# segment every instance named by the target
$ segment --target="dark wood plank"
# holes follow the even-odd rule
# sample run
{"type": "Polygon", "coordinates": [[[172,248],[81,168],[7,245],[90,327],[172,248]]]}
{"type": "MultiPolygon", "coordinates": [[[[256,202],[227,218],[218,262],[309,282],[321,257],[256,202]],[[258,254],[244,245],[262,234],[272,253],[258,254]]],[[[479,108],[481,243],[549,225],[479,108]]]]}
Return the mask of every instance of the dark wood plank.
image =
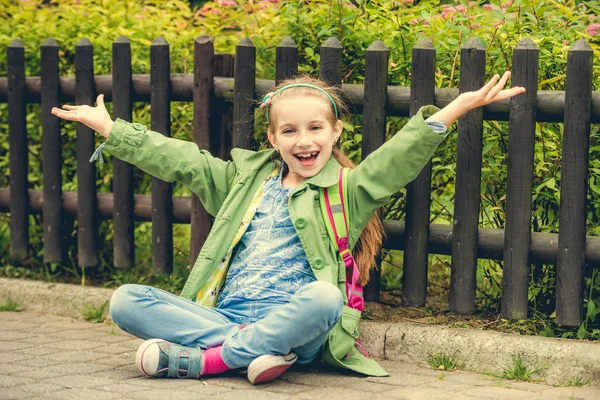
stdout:
{"type": "Polygon", "coordinates": [[[298,47],[291,37],[287,36],[276,46],[276,73],[275,84],[278,85],[284,80],[293,78],[298,75],[298,47]]]}
{"type": "MultiPolygon", "coordinates": [[[[78,237],[78,262],[80,267],[93,267],[97,265],[97,220],[96,213],[97,205],[96,170],[95,163],[89,161],[95,149],[95,132],[82,123],[76,123],[76,140],[77,174],[78,196],[81,200],[78,205],[77,223],[78,227],[77,233],[78,237]]],[[[75,47],[76,83],[75,104],[80,105],[94,105],[96,97],[94,81],[93,46],[88,39],[81,39],[75,47]]]]}
{"type": "Polygon", "coordinates": [[[255,47],[251,40],[247,38],[243,38],[236,46],[234,82],[234,110],[233,133],[233,147],[238,148],[250,149],[252,143],[254,130],[254,109],[256,105],[254,102],[255,97],[256,51],[255,47]]]}
{"type": "Polygon", "coordinates": [[[585,40],[578,40],[568,52],[565,103],[562,164],[560,190],[560,215],[558,241],[556,308],[556,320],[560,325],[577,326],[583,321],[583,295],[584,281],[583,277],[585,265],[586,214],[590,126],[591,93],[593,74],[593,50],[585,40]]]}
{"type": "Polygon", "coordinates": [[[331,37],[322,44],[320,50],[320,79],[322,80],[331,86],[341,86],[342,82],[342,54],[343,50],[341,44],[337,38],[331,37]]]}
{"type": "MultiPolygon", "coordinates": [[[[407,306],[420,307],[425,306],[427,291],[428,252],[429,224],[431,193],[431,175],[432,165],[430,160],[419,174],[417,178],[407,186],[406,223],[406,239],[403,268],[402,293],[402,303],[407,306]]],[[[420,39],[412,50],[411,99],[411,105],[410,116],[415,115],[422,106],[434,104],[435,83],[436,51],[430,40],[426,39],[420,39]]]]}
{"type": "MultiPolygon", "coordinates": [[[[153,209],[152,220],[152,229],[153,273],[172,273],[173,262],[172,195],[172,185],[157,178],[152,178],[152,205],[153,209]]],[[[150,51],[151,63],[151,129],[161,133],[166,136],[170,136],[170,83],[169,76],[170,72],[169,45],[164,38],[159,37],[152,43],[150,51]]]]}
{"type": "Polygon", "coordinates": [[[526,38],[521,41],[513,51],[512,82],[513,86],[524,86],[527,92],[511,99],[510,112],[507,187],[505,235],[504,239],[502,295],[502,317],[513,319],[526,319],[528,308],[529,257],[531,242],[532,194],[533,185],[536,118],[536,109],[539,51],[532,39],[526,38]]]}
{"type": "MultiPolygon", "coordinates": [[[[450,311],[457,313],[470,313],[474,310],[475,302],[477,258],[477,241],[478,219],[480,200],[480,186],[482,151],[483,110],[479,108],[471,111],[458,120],[458,130],[455,210],[454,219],[454,239],[452,245],[451,284],[449,302],[450,311]]],[[[485,48],[479,39],[474,38],[469,40],[461,50],[460,92],[478,90],[485,82],[485,48]]]]}
{"type": "MultiPolygon", "coordinates": [[[[208,151],[212,150],[211,137],[211,120],[212,116],[211,107],[214,102],[214,46],[211,36],[203,35],[196,38],[194,44],[194,117],[193,121],[194,135],[194,141],[200,148],[208,151]]],[[[190,265],[194,265],[198,255],[211,229],[211,217],[204,208],[196,195],[192,193],[191,233],[190,254],[190,265]]]]}
{"type": "MultiPolygon", "coordinates": [[[[226,160],[231,160],[230,153],[232,147],[233,125],[233,103],[222,98],[215,97],[215,104],[211,111],[213,114],[212,122],[214,127],[211,129],[212,141],[212,145],[216,155],[220,158],[226,160]]],[[[234,75],[234,67],[235,63],[233,54],[215,54],[214,72],[215,77],[227,77],[232,78],[234,75]]]]}
{"type": "MultiPolygon", "coordinates": [[[[115,217],[113,222],[114,228],[114,267],[119,268],[131,268],[135,263],[134,224],[133,203],[134,194],[133,165],[113,157],[114,180],[113,184],[115,217]]],[[[132,89],[131,48],[129,39],[125,36],[120,36],[112,44],[113,78],[113,90],[115,94],[113,101],[113,119],[118,118],[132,122],[132,89]]]]}
{"type": "Polygon", "coordinates": [[[25,94],[25,56],[24,45],[16,39],[10,42],[7,48],[8,109],[9,135],[9,157],[10,173],[9,182],[11,190],[10,241],[10,257],[16,261],[23,261],[28,258],[29,242],[29,228],[27,207],[28,201],[28,143],[26,121],[25,94]]]}
{"type": "MultiPolygon", "coordinates": [[[[363,111],[362,152],[363,159],[384,143],[385,139],[386,119],[386,115],[388,67],[389,51],[382,41],[376,41],[370,45],[366,52],[365,79],[364,91],[365,105],[363,111]]],[[[364,291],[365,300],[372,301],[379,300],[381,272],[379,268],[371,270],[369,283],[365,286],[364,291]]]]}
{"type": "Polygon", "coordinates": [[[42,113],[41,117],[42,127],[42,149],[43,155],[42,160],[44,201],[43,218],[44,244],[44,263],[62,263],[64,252],[62,216],[62,181],[61,170],[62,164],[60,126],[60,119],[51,114],[51,109],[59,106],[59,62],[58,53],[59,47],[55,39],[46,39],[41,47],[41,61],[42,95],[41,105],[42,113]]]}

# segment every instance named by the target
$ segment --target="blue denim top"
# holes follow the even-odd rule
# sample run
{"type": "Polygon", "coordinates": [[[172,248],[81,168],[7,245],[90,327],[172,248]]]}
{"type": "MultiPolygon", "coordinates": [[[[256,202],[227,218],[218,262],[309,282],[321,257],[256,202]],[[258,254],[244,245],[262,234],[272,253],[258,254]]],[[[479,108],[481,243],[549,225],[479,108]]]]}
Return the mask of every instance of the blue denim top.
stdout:
{"type": "Polygon", "coordinates": [[[225,308],[229,305],[240,302],[267,300],[271,302],[286,303],[297,290],[306,284],[317,280],[310,267],[303,248],[289,215],[288,200],[292,189],[282,187],[282,173],[266,182],[262,199],[257,210],[246,231],[234,251],[224,287],[217,303],[217,308],[225,308]]]}

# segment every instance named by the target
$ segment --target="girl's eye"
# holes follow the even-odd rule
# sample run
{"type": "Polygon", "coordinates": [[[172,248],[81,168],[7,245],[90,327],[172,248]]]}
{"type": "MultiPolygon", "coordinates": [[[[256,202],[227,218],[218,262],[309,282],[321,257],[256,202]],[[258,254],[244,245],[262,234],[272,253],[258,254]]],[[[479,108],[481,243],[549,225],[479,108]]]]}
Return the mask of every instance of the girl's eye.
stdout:
{"type": "Polygon", "coordinates": [[[320,126],[314,126],[310,128],[310,129],[314,131],[322,129],[322,127],[320,126]]]}
{"type": "Polygon", "coordinates": [[[291,129],[286,129],[281,133],[286,134],[293,133],[293,130],[291,129]]]}

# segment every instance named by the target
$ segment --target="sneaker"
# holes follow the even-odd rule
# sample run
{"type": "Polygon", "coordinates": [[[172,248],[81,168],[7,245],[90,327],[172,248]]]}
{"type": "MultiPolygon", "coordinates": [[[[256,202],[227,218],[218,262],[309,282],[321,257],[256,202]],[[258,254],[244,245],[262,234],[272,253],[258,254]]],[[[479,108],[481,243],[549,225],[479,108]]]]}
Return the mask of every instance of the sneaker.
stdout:
{"type": "Polygon", "coordinates": [[[283,374],[298,358],[297,354],[290,353],[282,356],[280,355],[264,355],[257,358],[251,362],[248,368],[248,379],[253,384],[259,384],[273,381],[283,374]]]}
{"type": "Polygon", "coordinates": [[[136,355],[136,364],[143,374],[150,377],[161,378],[198,378],[202,370],[202,350],[198,348],[187,347],[160,339],[151,339],[144,342],[138,349],[136,355]]]}

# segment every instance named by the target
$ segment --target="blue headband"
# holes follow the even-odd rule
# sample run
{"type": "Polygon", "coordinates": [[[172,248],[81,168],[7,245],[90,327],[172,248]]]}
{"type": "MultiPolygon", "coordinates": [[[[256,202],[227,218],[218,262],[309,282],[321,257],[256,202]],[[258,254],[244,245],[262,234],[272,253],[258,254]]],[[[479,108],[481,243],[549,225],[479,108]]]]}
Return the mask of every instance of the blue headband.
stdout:
{"type": "MultiPolygon", "coordinates": [[[[271,99],[281,92],[287,89],[295,87],[305,87],[312,88],[321,92],[326,95],[331,102],[333,106],[335,113],[336,119],[339,119],[338,110],[336,103],[332,96],[324,90],[316,85],[303,83],[294,83],[296,84],[291,84],[284,86],[271,95],[269,93],[264,96],[262,102],[264,104],[271,99]]],[[[268,122],[269,109],[267,103],[266,110],[266,118],[268,122]]]]}

